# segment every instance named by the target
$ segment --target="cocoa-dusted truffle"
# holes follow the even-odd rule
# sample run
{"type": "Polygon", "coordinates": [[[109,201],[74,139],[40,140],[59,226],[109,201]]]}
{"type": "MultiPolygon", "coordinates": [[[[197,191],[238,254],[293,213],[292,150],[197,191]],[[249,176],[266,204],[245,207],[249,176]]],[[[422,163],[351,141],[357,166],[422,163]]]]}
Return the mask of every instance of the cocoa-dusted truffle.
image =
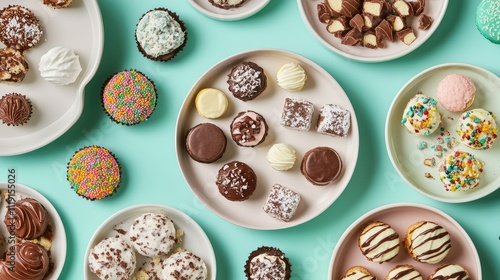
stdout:
{"type": "Polygon", "coordinates": [[[231,123],[230,128],[232,138],[239,146],[248,147],[254,147],[258,145],[264,141],[268,133],[268,126],[263,116],[254,111],[250,110],[238,113],[231,123]]]}
{"type": "Polygon", "coordinates": [[[216,180],[216,184],[221,195],[222,195],[227,199],[233,201],[242,201],[248,199],[252,195],[256,188],[257,182],[257,177],[252,168],[245,163],[238,161],[233,161],[223,165],[219,171],[216,180]]]}
{"type": "Polygon", "coordinates": [[[12,126],[16,126],[25,124],[30,119],[32,112],[32,108],[31,101],[24,95],[17,93],[10,93],[3,96],[0,100],[0,118],[5,125],[12,126]]]}
{"type": "Polygon", "coordinates": [[[291,277],[291,265],[289,260],[281,250],[277,248],[265,246],[262,246],[251,252],[245,264],[244,269],[247,280],[264,280],[268,279],[279,280],[289,280],[291,277]]]}

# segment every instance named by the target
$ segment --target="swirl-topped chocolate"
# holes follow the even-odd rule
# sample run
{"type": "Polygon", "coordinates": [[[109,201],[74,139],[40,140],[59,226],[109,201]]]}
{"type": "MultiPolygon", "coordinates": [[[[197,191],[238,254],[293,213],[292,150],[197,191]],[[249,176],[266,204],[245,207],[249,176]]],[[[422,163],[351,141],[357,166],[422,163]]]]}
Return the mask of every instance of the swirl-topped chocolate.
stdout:
{"type": "Polygon", "coordinates": [[[24,239],[34,239],[43,235],[48,226],[48,220],[49,216],[47,211],[43,205],[35,199],[29,198],[25,198],[20,200],[16,201],[13,211],[7,211],[4,222],[7,228],[12,228],[13,224],[15,227],[15,233],[16,237],[24,239]]]}
{"type": "Polygon", "coordinates": [[[30,118],[32,113],[32,108],[31,101],[25,96],[21,94],[15,93],[9,93],[0,98],[0,118],[2,122],[10,126],[11,125],[15,126],[22,125],[27,122],[30,118]]]}
{"type": "Polygon", "coordinates": [[[7,253],[7,257],[11,256],[10,259],[14,259],[13,263],[9,261],[0,261],[0,279],[5,280],[23,280],[27,279],[34,280],[40,280],[44,279],[49,270],[50,259],[46,250],[40,245],[30,242],[26,242],[16,245],[14,250],[9,250],[7,253]]]}

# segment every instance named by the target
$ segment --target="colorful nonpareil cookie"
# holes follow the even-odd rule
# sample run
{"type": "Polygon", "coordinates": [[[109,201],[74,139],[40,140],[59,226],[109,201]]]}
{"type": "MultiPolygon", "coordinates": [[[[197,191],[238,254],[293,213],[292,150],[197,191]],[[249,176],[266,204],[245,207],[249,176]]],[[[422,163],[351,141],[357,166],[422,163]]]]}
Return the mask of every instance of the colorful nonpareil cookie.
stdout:
{"type": "Polygon", "coordinates": [[[463,113],[460,117],[457,129],[458,136],[462,143],[471,148],[476,149],[489,149],[497,137],[498,133],[498,127],[495,120],[495,116],[491,113],[481,108],[477,108],[463,113]]]}
{"type": "Polygon", "coordinates": [[[395,230],[388,224],[380,221],[374,221],[366,225],[362,230],[359,236],[358,245],[362,253],[370,261],[380,263],[389,261],[396,257],[399,252],[400,244],[399,236],[395,230]]]}
{"type": "Polygon", "coordinates": [[[10,5],[0,11],[0,41],[8,47],[14,48],[22,52],[37,45],[41,39],[43,32],[41,25],[33,12],[26,8],[18,5],[10,5]]]}
{"type": "Polygon", "coordinates": [[[32,114],[32,105],[30,100],[24,95],[17,93],[10,93],[3,96],[0,100],[0,118],[5,125],[12,126],[18,126],[27,123],[30,118],[32,114]]]}
{"type": "Polygon", "coordinates": [[[113,154],[105,148],[97,146],[90,146],[78,150],[69,161],[67,169],[67,180],[78,195],[90,200],[99,200],[111,196],[119,186],[121,179],[121,172],[119,163],[113,154]]]}
{"type": "Polygon", "coordinates": [[[6,48],[0,48],[0,82],[6,82],[19,83],[23,81],[29,68],[28,64],[21,52],[13,48],[8,47],[6,48]]]}
{"type": "Polygon", "coordinates": [[[146,13],[139,20],[135,34],[135,37],[139,51],[147,58],[156,61],[167,61],[172,59],[185,47],[187,40],[187,29],[176,13],[164,8],[157,8],[146,13]]]}
{"type": "Polygon", "coordinates": [[[437,109],[437,101],[430,97],[425,96],[419,91],[408,103],[404,110],[401,122],[408,130],[410,133],[420,135],[425,135],[427,136],[431,134],[438,128],[441,123],[441,116],[437,109]]]}
{"type": "Polygon", "coordinates": [[[473,189],[479,185],[480,179],[480,175],[483,171],[483,167],[484,163],[480,162],[475,156],[467,152],[457,150],[445,155],[438,165],[439,175],[446,191],[465,191],[473,189]]]}
{"type": "Polygon", "coordinates": [[[118,123],[126,125],[135,125],[148,119],[155,110],[157,102],[157,93],[154,83],[142,73],[136,70],[123,70],[110,78],[104,85],[102,95],[102,103],[105,111],[112,120],[118,123]]]}
{"type": "Polygon", "coordinates": [[[430,221],[419,221],[409,226],[407,230],[404,242],[406,249],[412,258],[419,262],[431,264],[436,264],[442,261],[448,254],[451,248],[451,237],[448,231],[437,223],[430,221]]]}
{"type": "Polygon", "coordinates": [[[492,42],[496,44],[500,44],[500,1],[496,0],[483,0],[478,6],[476,12],[476,26],[480,33],[487,39],[492,42]]]}

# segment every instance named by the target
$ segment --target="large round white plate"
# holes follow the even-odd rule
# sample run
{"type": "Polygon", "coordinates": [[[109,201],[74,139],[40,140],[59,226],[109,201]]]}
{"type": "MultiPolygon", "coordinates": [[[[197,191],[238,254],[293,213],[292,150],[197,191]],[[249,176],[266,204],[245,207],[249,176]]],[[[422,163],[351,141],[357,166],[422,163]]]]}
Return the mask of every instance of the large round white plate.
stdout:
{"type": "Polygon", "coordinates": [[[485,69],[466,64],[443,64],[428,69],[418,74],[403,86],[391,104],[387,117],[385,130],[386,146],[390,159],[395,169],[408,184],[421,193],[433,199],[448,202],[465,202],[478,199],[491,193],[500,187],[500,166],[498,162],[500,155],[500,143],[494,143],[489,150],[475,150],[458,143],[453,149],[459,149],[473,154],[481,161],[485,163],[479,186],[473,190],[450,192],[445,191],[436,168],[425,166],[422,161],[427,158],[435,158],[437,163],[441,158],[436,156],[437,152],[431,146],[439,145],[440,139],[453,138],[458,141],[456,130],[459,114],[449,112],[438,103],[438,110],[442,116],[443,123],[442,127],[446,135],[442,136],[440,129],[429,136],[419,136],[411,134],[400,122],[407,102],[419,91],[428,96],[436,98],[436,89],[439,82],[448,74],[457,73],[470,77],[476,85],[476,96],[471,108],[483,108],[494,113],[496,116],[500,116],[500,94],[500,78],[485,69]],[[416,146],[422,141],[428,142],[428,148],[420,151],[416,146]],[[435,179],[425,178],[424,173],[430,173],[435,179]]]}
{"type": "Polygon", "coordinates": [[[197,10],[203,14],[211,18],[219,20],[228,21],[234,21],[243,19],[251,16],[258,12],[262,9],[268,4],[270,0],[248,0],[241,6],[237,8],[226,9],[222,9],[214,6],[207,0],[188,0],[189,3],[197,10]]]}
{"type": "Polygon", "coordinates": [[[313,62],[299,55],[283,50],[262,49],[243,52],[229,57],[216,64],[201,76],[188,93],[179,113],[176,130],[176,146],[177,158],[184,177],[194,193],[208,208],[219,216],[235,224],[254,229],[277,229],[291,227],[305,222],[317,216],[330,206],[341,194],[351,179],[357,160],[359,144],[358,126],[354,110],[345,92],[330,74],[313,62]],[[188,156],[185,146],[185,137],[188,129],[202,122],[214,123],[223,130],[228,140],[227,148],[222,158],[211,164],[197,163],[188,156]],[[332,184],[322,187],[314,186],[301,175],[300,166],[304,153],[317,146],[329,146],[338,151],[344,163],[344,167],[340,178],[332,184]],[[248,200],[240,202],[229,201],[219,194],[215,181],[218,170],[226,163],[236,159],[247,163],[257,174],[257,189],[248,200]],[[253,100],[245,102],[235,99],[228,90],[227,77],[232,67],[242,61],[252,61],[261,66],[267,76],[267,89],[258,97],[253,100]],[[240,147],[232,139],[229,131],[230,123],[237,113],[246,110],[254,110],[264,117],[269,127],[269,133],[265,141],[254,148],[240,147]],[[302,199],[293,219],[287,223],[273,218],[262,210],[270,190],[276,182],[300,194],[302,199]],[[328,103],[336,104],[351,112],[351,127],[347,138],[335,137],[319,134],[314,128],[319,108],[328,103]],[[279,125],[284,101],[286,97],[293,97],[307,100],[313,103],[315,108],[311,130],[306,132],[285,128],[279,125]],[[195,97],[200,90],[207,87],[215,87],[225,92],[229,100],[229,109],[221,118],[214,120],[206,119],[197,114],[194,102],[195,97]],[[295,62],[301,65],[309,76],[305,86],[301,92],[287,92],[277,85],[275,76],[279,67],[287,62],[295,62]],[[288,143],[297,151],[297,160],[293,169],[286,171],[276,171],[267,163],[266,156],[269,149],[274,143],[288,143]]]}
{"type": "Polygon", "coordinates": [[[33,198],[40,202],[46,209],[50,215],[49,222],[52,226],[53,234],[52,246],[50,250],[51,262],[52,260],[54,266],[52,271],[46,278],[46,280],[53,280],[58,279],[63,269],[66,258],[67,245],[65,229],[61,219],[57,211],[51,203],[41,194],[35,190],[22,184],[16,183],[0,182],[0,191],[2,192],[0,206],[0,217],[2,217],[2,222],[0,226],[0,234],[7,238],[9,237],[8,231],[3,222],[3,218],[6,214],[8,203],[5,199],[7,198],[9,192],[17,200],[24,198],[33,198]]]}
{"type": "MultiPolygon", "coordinates": [[[[190,217],[177,209],[165,205],[155,204],[141,204],[128,207],[117,212],[104,221],[95,232],[88,244],[86,251],[83,267],[85,280],[100,280],[88,267],[88,259],[90,250],[102,240],[107,237],[121,237],[128,241],[128,232],[133,221],[139,216],[145,213],[159,213],[164,214],[173,220],[176,230],[182,230],[183,234],[181,238],[182,242],[173,248],[182,248],[190,251],[201,258],[206,263],[208,271],[207,279],[212,280],[216,280],[216,263],[215,254],[209,239],[201,227],[190,217]]],[[[145,262],[147,258],[137,253],[136,252],[137,262],[137,269],[145,262]]]]}
{"type": "Polygon", "coordinates": [[[1,84],[0,96],[12,92],[16,92],[25,95],[32,101],[33,113],[28,123],[22,126],[11,127],[0,123],[0,156],[15,155],[32,151],[45,145],[56,139],[70,128],[78,119],[82,112],[84,104],[84,88],[94,75],[100,63],[103,47],[103,25],[100,11],[96,0],[76,0],[70,7],[62,9],[53,9],[44,5],[43,1],[21,0],[8,0],[1,2],[0,9],[11,4],[21,5],[28,8],[37,16],[44,31],[42,39],[37,46],[25,52],[26,61],[30,64],[26,79],[19,84],[1,84]],[[56,86],[44,80],[40,75],[38,67],[41,56],[55,46],[65,46],[72,49],[79,55],[82,71],[75,82],[66,86],[56,86]]]}
{"type": "Polygon", "coordinates": [[[438,0],[426,1],[426,6],[424,12],[434,20],[429,30],[422,30],[418,29],[418,17],[414,17],[412,21],[412,26],[417,38],[411,45],[407,45],[398,40],[397,42],[386,42],[386,47],[379,49],[371,49],[360,46],[350,46],[342,44],[340,39],[327,31],[326,24],[319,21],[317,10],[317,5],[326,0],[297,0],[303,21],[316,38],[329,49],[334,52],[350,59],[366,62],[379,62],[392,60],[403,56],[411,52],[416,49],[426,41],[434,32],[437,29],[443,18],[448,4],[448,0],[438,0]]]}
{"type": "Polygon", "coordinates": [[[414,266],[421,274],[425,280],[438,266],[427,264],[417,262],[410,257],[402,245],[398,254],[393,260],[381,264],[368,261],[362,254],[358,246],[358,237],[363,227],[368,223],[372,221],[381,221],[387,223],[399,234],[400,240],[403,240],[407,229],[413,223],[425,220],[437,223],[447,230],[451,236],[451,247],[450,251],[440,264],[455,263],[465,267],[470,274],[471,279],[482,279],[481,274],[482,274],[480,260],[474,244],[464,229],[451,217],[445,213],[437,209],[425,205],[410,203],[398,203],[379,207],[368,212],[360,217],[347,228],[340,238],[334,249],[329,266],[329,279],[341,279],[347,269],[353,266],[363,266],[373,273],[379,279],[384,279],[389,271],[398,265],[408,264],[414,266]]]}

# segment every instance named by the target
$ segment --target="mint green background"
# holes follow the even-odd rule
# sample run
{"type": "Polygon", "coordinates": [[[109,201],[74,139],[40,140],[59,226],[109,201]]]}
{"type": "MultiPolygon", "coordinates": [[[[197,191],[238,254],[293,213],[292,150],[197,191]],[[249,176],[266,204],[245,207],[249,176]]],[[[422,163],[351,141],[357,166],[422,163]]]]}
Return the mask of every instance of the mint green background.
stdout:
{"type": "Polygon", "coordinates": [[[420,71],[441,63],[458,62],[474,64],[500,75],[500,45],[491,44],[477,32],[474,21],[476,7],[480,1],[466,0],[450,0],[447,12],[440,26],[431,38],[417,50],[397,60],[381,63],[367,64],[346,59],[332,52],[321,44],[303,23],[295,0],[273,0],[259,13],[249,18],[233,22],[217,21],[204,16],[184,1],[177,0],[163,1],[143,0],[139,1],[101,0],[99,4],[102,12],[105,32],[105,43],[102,63],[96,75],[86,88],[85,107],[81,118],[68,132],[47,146],[24,155],[0,158],[0,181],[7,181],[7,168],[17,168],[18,181],[37,190],[47,197],[57,209],[65,225],[68,241],[67,259],[60,279],[83,279],[83,260],[87,244],[97,227],[112,214],[128,206],[145,203],[160,203],[180,209],[197,221],[211,240],[217,259],[217,279],[243,279],[243,265],[249,252],[261,245],[277,246],[285,252],[293,264],[293,279],[326,279],[331,255],[336,242],[347,227],[362,214],[378,206],[398,202],[415,202],[434,206],[452,216],[468,232],[475,244],[481,260],[484,279],[500,279],[500,191],[474,202],[459,204],[449,204],[432,200],[415,191],[400,178],[389,161],[385,147],[384,132],[386,115],[393,98],[404,84],[420,71]],[[215,63],[235,53],[258,48],[278,48],[295,52],[312,60],[324,68],[340,83],[353,104],[360,128],[360,154],[354,176],[345,191],[331,207],[314,219],[294,228],[272,231],[249,230],[229,223],[210,212],[196,199],[182,176],[176,160],[174,135],[177,115],[187,93],[198,78],[215,63]],[[146,123],[131,127],[113,124],[102,111],[99,98],[100,88],[105,79],[116,71],[136,67],[155,81],[159,91],[159,101],[156,111],[146,123]],[[111,198],[92,203],[75,195],[64,178],[66,163],[79,147],[93,144],[105,146],[115,153],[123,166],[123,182],[118,192],[111,198]],[[133,36],[136,22],[145,11],[160,6],[164,6],[178,13],[188,27],[189,39],[185,50],[172,61],[165,63],[152,62],[142,57],[137,50],[133,36]]]}

